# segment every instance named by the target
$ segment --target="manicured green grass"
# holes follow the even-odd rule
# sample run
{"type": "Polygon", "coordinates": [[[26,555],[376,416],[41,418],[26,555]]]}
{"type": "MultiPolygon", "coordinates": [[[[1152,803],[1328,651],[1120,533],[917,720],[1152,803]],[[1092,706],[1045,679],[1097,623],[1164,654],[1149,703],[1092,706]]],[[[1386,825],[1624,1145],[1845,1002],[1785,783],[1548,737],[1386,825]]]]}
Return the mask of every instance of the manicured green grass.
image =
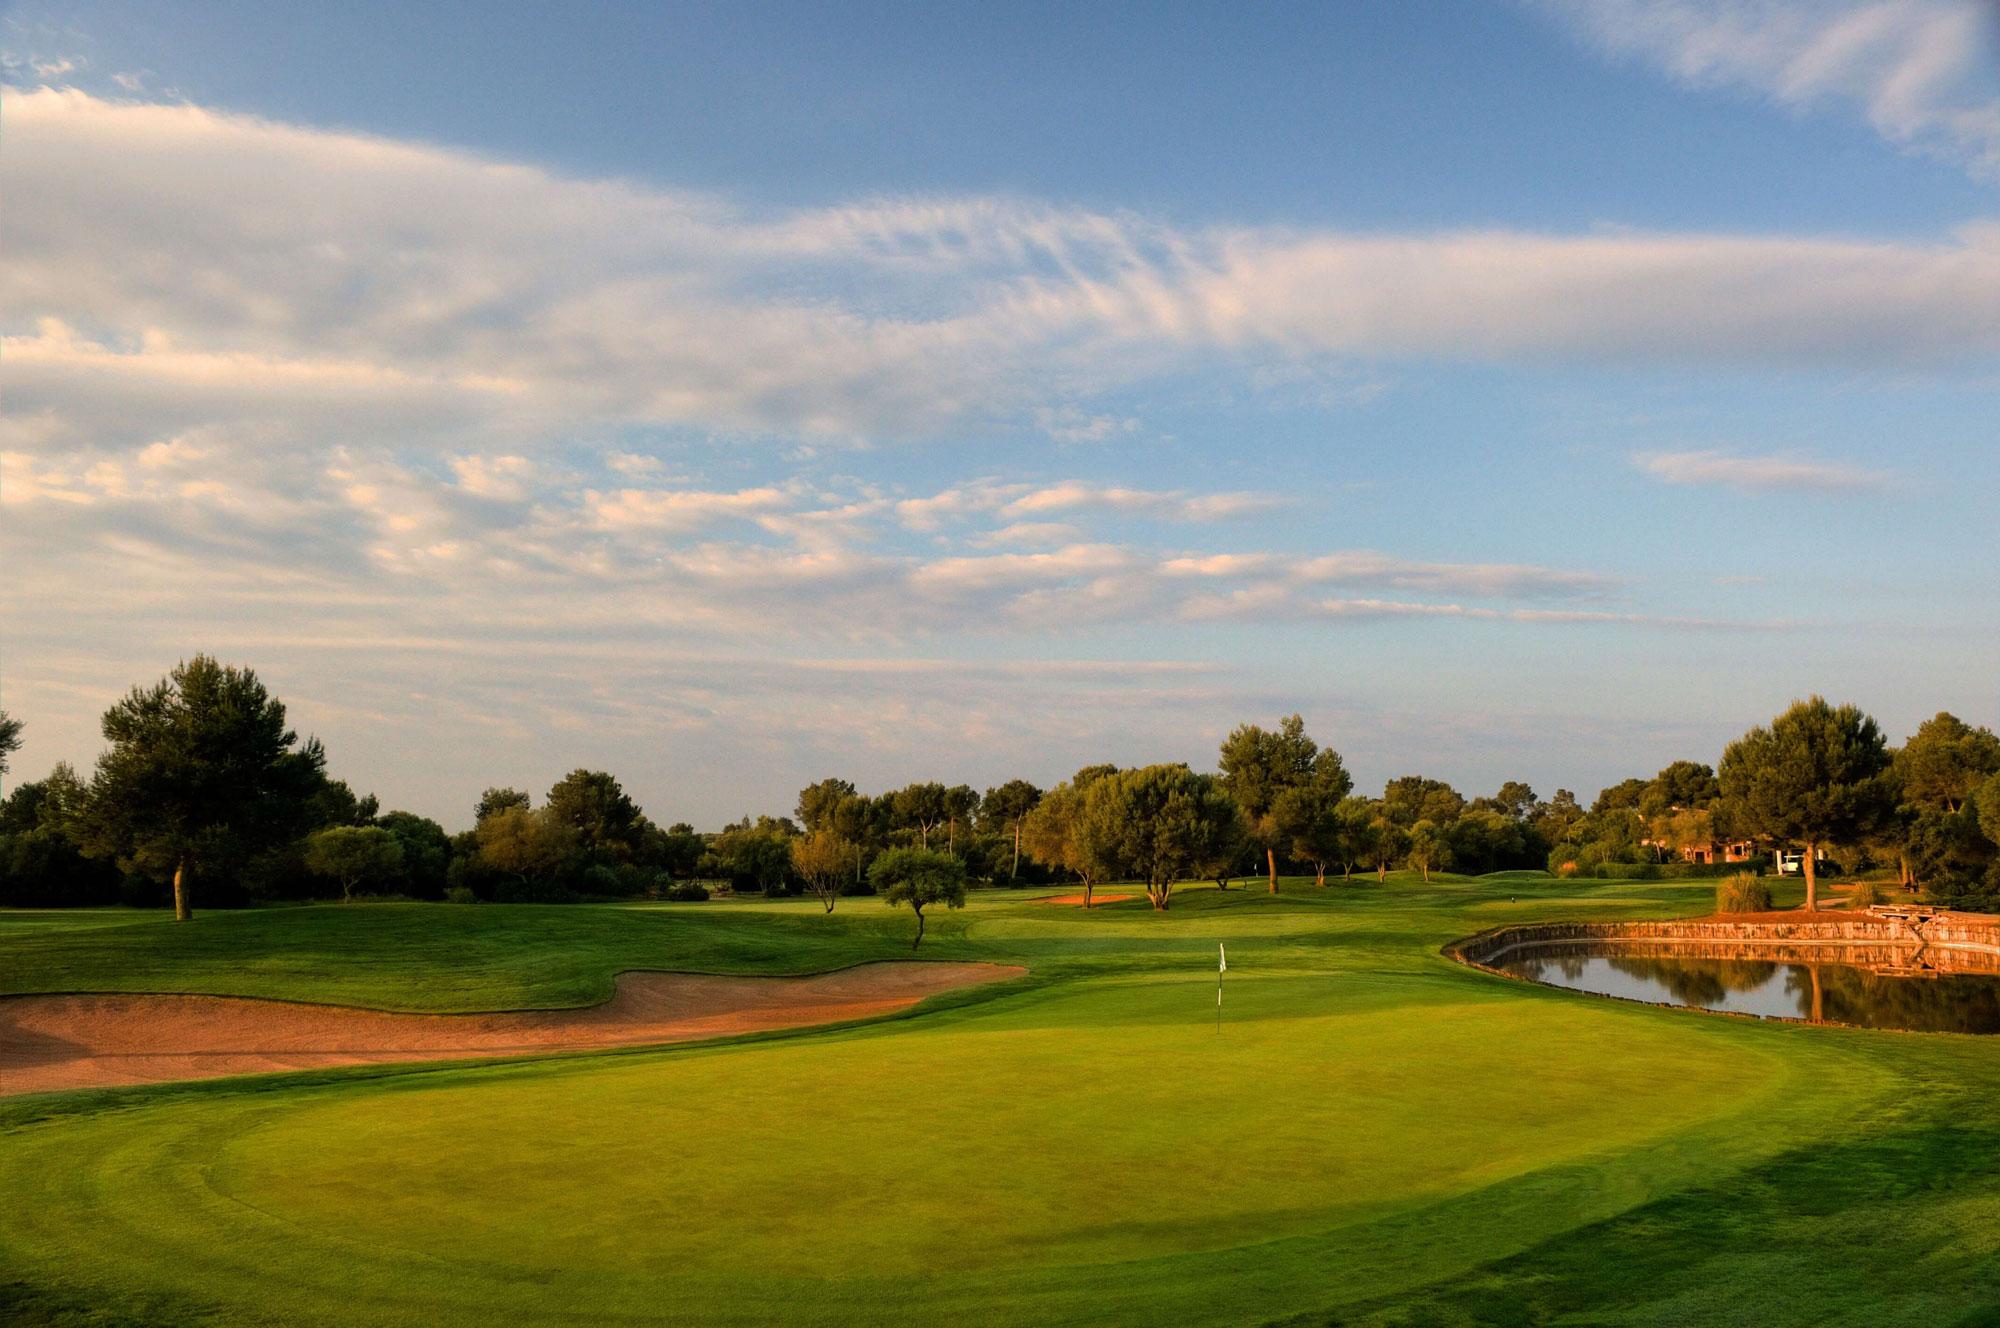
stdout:
{"type": "MultiPolygon", "coordinates": [[[[1024,962],[1032,975],[879,1024],[698,1047],[490,1065],[289,1076],[0,1103],[0,1319],[30,1323],[292,1324],[821,1323],[1792,1323],[1974,1322],[2000,1299],[2000,1043],[1769,1025],[1630,1006],[1511,983],[1442,960],[1444,940],[1513,919],[1705,912],[1713,883],[1392,880],[1185,892],[1165,916],[1136,901],[1083,913],[996,891],[937,921],[924,956],[1024,962]],[[1216,941],[1229,944],[1226,1007],[1216,1027],[1216,941]]],[[[801,904],[526,909],[370,905],[205,915],[185,929],[141,915],[0,915],[0,980],[10,989],[200,990],[452,1009],[594,1000],[622,967],[789,972],[907,954],[908,916],[851,899],[830,919],[801,904]]]]}

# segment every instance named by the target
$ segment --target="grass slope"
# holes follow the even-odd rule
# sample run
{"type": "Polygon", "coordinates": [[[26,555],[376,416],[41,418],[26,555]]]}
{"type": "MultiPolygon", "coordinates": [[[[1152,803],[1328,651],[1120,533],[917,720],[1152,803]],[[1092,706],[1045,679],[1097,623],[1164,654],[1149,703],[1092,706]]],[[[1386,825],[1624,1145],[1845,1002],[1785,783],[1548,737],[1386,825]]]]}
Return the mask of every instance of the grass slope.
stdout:
{"type": "MultiPolygon", "coordinates": [[[[1032,978],[880,1024],[725,1045],[405,1072],[373,1070],[25,1100],[0,1108],[0,1318],[33,1324],[941,1323],[1441,1324],[1977,1321],[2000,1297],[2000,1045],[1969,1039],[1762,1026],[1570,996],[1474,974],[1435,954],[1445,939],[1513,919],[1701,912],[1709,895],[1700,884],[1393,880],[1316,889],[1187,891],[1164,916],[1137,902],[1084,913],[995,892],[940,921],[926,955],[1028,963],[1032,978]],[[1214,1025],[1214,945],[1231,949],[1225,1019],[1214,1025]]],[[[181,929],[138,915],[0,915],[0,972],[8,989],[198,990],[449,1009],[594,1000],[625,967],[793,972],[897,954],[908,920],[863,899],[827,919],[803,905],[516,909],[383,906],[208,915],[181,929]]]]}

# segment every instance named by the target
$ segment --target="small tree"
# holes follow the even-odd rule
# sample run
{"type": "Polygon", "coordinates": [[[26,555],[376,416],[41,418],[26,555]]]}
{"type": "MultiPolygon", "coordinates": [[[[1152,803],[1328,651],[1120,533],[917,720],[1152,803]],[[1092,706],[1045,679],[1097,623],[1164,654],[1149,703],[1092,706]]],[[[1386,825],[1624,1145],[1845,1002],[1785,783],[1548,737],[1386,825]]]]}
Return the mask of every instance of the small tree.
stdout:
{"type": "Polygon", "coordinates": [[[1075,828],[1080,851],[1113,873],[1141,881],[1155,910],[1166,910],[1174,882],[1206,870],[1239,843],[1244,832],[1243,811],[1212,776],[1195,774],[1182,764],[1164,764],[1119,772],[1094,781],[1084,790],[1075,828]]]}
{"type": "Polygon", "coordinates": [[[1341,800],[1334,812],[1338,835],[1338,854],[1343,866],[1343,877],[1351,880],[1356,863],[1372,862],[1376,844],[1381,835],[1379,813],[1373,801],[1362,796],[1349,796],[1341,800]]]}
{"type": "Polygon", "coordinates": [[[1451,864],[1452,855],[1447,828],[1425,818],[1415,823],[1407,832],[1408,860],[1411,866],[1421,870],[1424,879],[1428,884],[1432,868],[1443,869],[1451,864]]]}
{"type": "Polygon", "coordinates": [[[920,847],[928,848],[928,835],[945,823],[950,810],[951,792],[939,782],[912,783],[887,796],[895,820],[901,825],[916,831],[920,847]]]}
{"type": "Polygon", "coordinates": [[[1713,843],[1716,837],[1713,813],[1705,808],[1682,808],[1660,812],[1648,823],[1648,834],[1654,845],[1664,853],[1670,852],[1678,856],[1713,843]]]}
{"type": "Polygon", "coordinates": [[[452,855],[451,838],[436,821],[405,811],[392,811],[380,817],[377,824],[396,838],[402,849],[402,876],[404,888],[417,897],[434,899],[442,896],[452,855]]]}
{"type": "Polygon", "coordinates": [[[509,805],[479,821],[476,831],[479,860],[486,866],[515,877],[524,885],[553,878],[565,865],[576,846],[573,830],[566,824],[520,805],[509,805]]]}
{"type": "Polygon", "coordinates": [[[582,851],[599,861],[630,863],[639,855],[649,824],[643,813],[614,777],[606,772],[577,768],[552,787],[543,806],[545,814],[569,827],[582,851]]]}
{"type": "Polygon", "coordinates": [[[1324,887],[1327,866],[1339,852],[1339,832],[1336,814],[1337,802],[1329,803],[1309,788],[1301,786],[1288,789],[1281,793],[1273,804],[1271,818],[1273,829],[1295,859],[1312,864],[1316,885],[1324,887]]]}
{"type": "Polygon", "coordinates": [[[286,709],[248,669],[227,668],[209,656],[198,656],[182,664],[154,688],[136,688],[104,715],[102,728],[109,747],[99,758],[83,823],[84,847],[93,856],[113,856],[122,868],[172,882],[177,920],[192,918],[189,876],[226,869],[299,834],[313,799],[325,783],[323,751],[315,740],[302,743],[286,723],[286,709]]]}
{"type": "Polygon", "coordinates": [[[1449,783],[1420,776],[1405,776],[1387,781],[1382,801],[1383,814],[1391,822],[1407,830],[1419,821],[1428,819],[1441,826],[1455,821],[1465,808],[1465,800],[1449,783]]]}
{"type": "Polygon", "coordinates": [[[1728,823],[1740,830],[1800,846],[1808,909],[1817,909],[1816,854],[1828,844],[1859,841],[1883,821],[1893,808],[1886,745],[1876,722],[1851,705],[1833,706],[1819,695],[1793,705],[1768,727],[1754,728],[1727,748],[1718,774],[1728,823]]]}
{"type": "Polygon", "coordinates": [[[1947,711],[1925,721],[1891,760],[1904,802],[1919,807],[1933,807],[1955,813],[1961,810],[1983,779],[2000,771],[2000,738],[1984,727],[1971,727],[1947,711]]]}
{"type": "Polygon", "coordinates": [[[712,852],[726,865],[734,890],[753,889],[769,894],[784,893],[791,884],[792,868],[791,839],[795,837],[795,828],[788,819],[759,816],[753,821],[748,817],[725,828],[712,842],[712,852]]]}
{"type": "Polygon", "coordinates": [[[1010,836],[1012,841],[1012,861],[1009,879],[1017,879],[1022,848],[1024,822],[1043,797],[1042,791],[1026,780],[1014,779],[988,790],[980,806],[981,816],[993,827],[1010,836]]]}
{"type": "Polygon", "coordinates": [[[1067,871],[1074,875],[1082,887],[1086,910],[1092,906],[1094,886],[1101,874],[1101,865],[1087,852],[1077,833],[1077,820],[1082,801],[1081,786],[1075,781],[1060,783],[1047,792],[1021,823],[1021,840],[1029,856],[1049,867],[1067,871]]]}
{"type": "Polygon", "coordinates": [[[1709,808],[1719,796],[1720,791],[1714,770],[1706,764],[1680,759],[1661,769],[1640,794],[1637,805],[1642,814],[1651,819],[1678,809],[1695,810],[1709,808]]]}
{"type": "Polygon", "coordinates": [[[1385,883],[1388,871],[1408,853],[1410,846],[1409,832],[1386,815],[1378,802],[1371,826],[1371,848],[1370,857],[1376,869],[1379,883],[1385,883]]]}
{"type": "Polygon", "coordinates": [[[377,827],[336,826],[316,832],[307,838],[304,859],[307,870],[336,881],[341,885],[343,901],[351,901],[354,888],[364,883],[378,883],[393,877],[402,870],[405,856],[401,841],[388,830],[377,827]]]}
{"type": "Polygon", "coordinates": [[[827,829],[820,829],[790,841],[790,851],[794,869],[814,896],[822,902],[826,913],[832,913],[841,888],[849,878],[859,849],[853,842],[827,829]]]}
{"type": "Polygon", "coordinates": [[[806,834],[823,829],[841,831],[846,828],[837,823],[843,807],[858,797],[857,789],[851,781],[831,776],[808,785],[800,791],[795,807],[795,817],[806,834]]]}
{"type": "Polygon", "coordinates": [[[1270,810],[1270,824],[1276,836],[1295,857],[1314,865],[1317,885],[1324,887],[1327,865],[1338,858],[1341,851],[1341,826],[1337,810],[1353,785],[1337,753],[1325,748],[1314,757],[1305,780],[1286,788],[1277,795],[1270,810]]]}
{"type": "Polygon", "coordinates": [[[1275,732],[1250,724],[1239,726],[1223,742],[1218,759],[1226,792],[1242,807],[1251,831],[1265,847],[1270,893],[1278,893],[1275,851],[1284,837],[1272,817],[1277,801],[1286,790],[1312,782],[1316,778],[1347,778],[1337,753],[1321,751],[1316,742],[1305,733],[1302,717],[1296,714],[1284,718],[1275,732]]]}
{"type": "Polygon", "coordinates": [[[945,790],[942,805],[945,825],[947,832],[947,851],[956,854],[956,833],[961,823],[970,825],[978,809],[980,797],[977,791],[966,785],[951,786],[945,790]]]}
{"type": "Polygon", "coordinates": [[[1523,781],[1509,780],[1504,782],[1496,793],[1489,799],[1478,800],[1490,803],[1493,809],[1514,820],[1525,820],[1538,805],[1538,800],[1532,787],[1523,781]]]}
{"type": "Polygon", "coordinates": [[[955,856],[918,847],[890,849],[877,857],[869,868],[868,877],[885,903],[891,906],[907,904],[914,910],[918,924],[912,950],[919,947],[925,931],[924,908],[941,903],[951,909],[963,908],[966,898],[966,875],[963,863],[955,856]]]}

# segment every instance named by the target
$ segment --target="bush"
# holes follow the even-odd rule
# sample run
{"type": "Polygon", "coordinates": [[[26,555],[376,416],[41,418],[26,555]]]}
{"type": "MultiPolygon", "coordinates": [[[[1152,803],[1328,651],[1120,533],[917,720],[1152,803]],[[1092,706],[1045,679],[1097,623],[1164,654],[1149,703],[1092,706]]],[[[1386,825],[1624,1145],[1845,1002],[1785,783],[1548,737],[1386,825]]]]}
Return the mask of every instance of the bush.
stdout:
{"type": "Polygon", "coordinates": [[[96,905],[116,901],[120,896],[120,872],[108,862],[84,857],[66,835],[46,829],[34,829],[20,834],[0,835],[0,906],[45,908],[96,905]]]}
{"type": "Polygon", "coordinates": [[[1769,885],[1761,878],[1750,873],[1740,872],[1724,878],[1718,883],[1716,894],[1717,911],[1721,913],[1753,913],[1770,911],[1774,905],[1769,885]]]}
{"type": "Polygon", "coordinates": [[[1879,884],[1873,881],[1863,881],[1856,884],[1851,890],[1848,901],[1849,906],[1856,909],[1873,907],[1884,903],[1883,892],[1879,884]]]}
{"type": "Polygon", "coordinates": [[[695,902],[704,901],[710,898],[710,891],[698,881],[684,881],[673,884],[664,891],[662,897],[670,901],[681,902],[695,902]]]}
{"type": "Polygon", "coordinates": [[[478,902],[478,896],[469,886],[461,885],[456,885],[445,889],[444,896],[446,902],[457,904],[473,904],[478,902]]]}

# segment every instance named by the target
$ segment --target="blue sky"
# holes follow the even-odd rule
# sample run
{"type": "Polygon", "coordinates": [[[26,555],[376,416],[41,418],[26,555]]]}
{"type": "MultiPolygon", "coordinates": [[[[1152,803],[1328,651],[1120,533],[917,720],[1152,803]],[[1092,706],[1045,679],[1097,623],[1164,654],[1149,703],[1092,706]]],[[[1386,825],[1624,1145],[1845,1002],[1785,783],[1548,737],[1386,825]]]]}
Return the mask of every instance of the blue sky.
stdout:
{"type": "Polygon", "coordinates": [[[95,754],[95,717],[120,690],[204,648],[260,668],[353,782],[457,826],[487,782],[542,788],[574,764],[614,769],[662,821],[784,809],[809,778],[1054,781],[1088,759],[1211,761],[1228,727],[1297,710],[1369,783],[1420,770],[1484,792],[1510,776],[1581,791],[1696,756],[1811,690],[1862,703],[1898,737],[1940,707],[1994,723],[2000,630],[1992,525],[2000,493],[2000,62],[1990,4],[1532,0],[1528,3],[1263,6],[602,6],[15,4],[3,13],[0,495],[5,706],[30,724],[20,771],[95,754]]]}

